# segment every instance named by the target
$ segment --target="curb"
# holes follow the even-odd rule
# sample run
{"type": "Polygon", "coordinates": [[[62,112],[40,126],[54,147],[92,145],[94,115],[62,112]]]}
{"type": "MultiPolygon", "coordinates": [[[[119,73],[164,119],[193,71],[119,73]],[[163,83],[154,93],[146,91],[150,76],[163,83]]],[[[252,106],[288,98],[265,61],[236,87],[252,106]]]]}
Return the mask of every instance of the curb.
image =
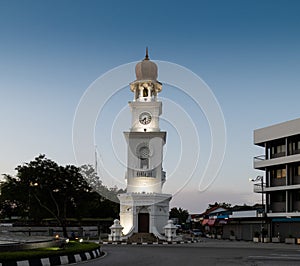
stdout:
{"type": "Polygon", "coordinates": [[[188,241],[171,241],[153,242],[135,242],[129,243],[120,241],[114,242],[100,242],[100,244],[107,245],[166,245],[179,244],[196,243],[202,242],[204,241],[196,240],[192,240],[188,241]]]}
{"type": "Polygon", "coordinates": [[[20,261],[14,261],[0,262],[0,266],[50,266],[63,265],[67,264],[76,263],[93,259],[100,257],[104,254],[101,250],[100,246],[99,248],[96,249],[91,251],[79,253],[77,254],[73,254],[58,256],[54,256],[47,258],[38,258],[20,261]]]}

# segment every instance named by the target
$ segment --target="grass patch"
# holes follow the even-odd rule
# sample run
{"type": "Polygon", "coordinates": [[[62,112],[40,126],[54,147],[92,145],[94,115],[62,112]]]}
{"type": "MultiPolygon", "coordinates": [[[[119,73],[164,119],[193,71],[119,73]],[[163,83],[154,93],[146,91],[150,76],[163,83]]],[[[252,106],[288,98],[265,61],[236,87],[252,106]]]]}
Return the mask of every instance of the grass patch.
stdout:
{"type": "Polygon", "coordinates": [[[21,251],[17,251],[1,252],[0,255],[0,262],[9,261],[18,261],[31,259],[38,258],[43,258],[55,256],[74,254],[90,251],[95,249],[99,247],[100,245],[95,243],[89,242],[83,242],[81,243],[73,241],[71,241],[67,244],[66,244],[64,248],[51,247],[47,248],[43,248],[21,251]]]}

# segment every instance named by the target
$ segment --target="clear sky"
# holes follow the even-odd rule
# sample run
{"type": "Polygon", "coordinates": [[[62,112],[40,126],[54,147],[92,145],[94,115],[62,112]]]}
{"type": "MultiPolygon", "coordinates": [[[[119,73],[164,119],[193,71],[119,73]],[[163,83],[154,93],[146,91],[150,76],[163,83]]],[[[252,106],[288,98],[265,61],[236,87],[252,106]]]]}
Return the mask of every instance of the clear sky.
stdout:
{"type": "MultiPolygon", "coordinates": [[[[174,196],[171,205],[185,208],[192,212],[202,212],[208,204],[217,201],[239,204],[253,204],[260,201],[260,196],[253,193],[249,178],[261,173],[252,169],[253,157],[262,154],[262,149],[253,146],[253,130],[262,127],[300,117],[300,5],[299,1],[254,0],[202,1],[83,1],[75,0],[53,1],[26,1],[0,0],[0,117],[1,121],[0,140],[0,173],[14,174],[14,168],[19,164],[29,161],[41,153],[61,164],[76,164],[72,142],[72,128],[76,109],[85,90],[101,75],[118,66],[143,59],[146,46],[149,46],[150,59],[172,62],[187,68],[203,79],[211,89],[220,105],[225,119],[227,134],[226,152],[222,168],[214,183],[204,193],[197,190],[204,162],[187,186],[174,196]]],[[[107,170],[123,178],[125,170],[121,163],[112,157],[117,153],[126,154],[125,142],[121,132],[130,128],[130,119],[119,119],[125,122],[111,133],[108,120],[116,121],[115,117],[122,108],[129,114],[126,105],[132,97],[128,87],[115,93],[104,111],[105,117],[100,116],[95,127],[97,148],[107,170]],[[114,136],[113,145],[104,144],[107,133],[114,136]]],[[[180,105],[194,121],[201,144],[200,157],[205,157],[209,152],[209,134],[207,122],[199,110],[194,113],[191,104],[174,88],[165,84],[161,97],[166,101],[171,100],[180,105]]],[[[166,150],[165,170],[171,175],[180,158],[168,155],[176,153],[176,147],[180,146],[180,133],[168,122],[162,122],[161,128],[168,131],[166,150]]],[[[165,186],[166,192],[172,193],[172,186],[181,187],[183,182],[179,176],[175,177],[165,186]]],[[[167,103],[162,117],[168,114],[167,103]]],[[[87,157],[87,163],[94,163],[91,159],[87,157]]]]}

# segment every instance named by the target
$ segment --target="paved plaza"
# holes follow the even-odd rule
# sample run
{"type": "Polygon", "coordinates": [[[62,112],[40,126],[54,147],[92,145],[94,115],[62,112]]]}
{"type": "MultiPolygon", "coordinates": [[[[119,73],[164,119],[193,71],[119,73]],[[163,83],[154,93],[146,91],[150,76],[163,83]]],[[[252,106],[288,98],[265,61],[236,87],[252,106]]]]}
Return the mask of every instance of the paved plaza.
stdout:
{"type": "MultiPolygon", "coordinates": [[[[141,245],[110,244],[102,245],[102,251],[106,252],[104,257],[85,262],[85,265],[93,266],[120,265],[124,266],[135,265],[137,266],[142,265],[162,265],[166,266],[183,265],[187,266],[203,264],[210,265],[249,265],[253,266],[258,265],[300,265],[300,245],[279,243],[258,243],[242,241],[216,240],[217,239],[200,238],[198,243],[171,244],[163,245],[153,244],[141,245]]],[[[0,243],[25,242],[41,239],[39,237],[29,237],[18,235],[14,237],[2,234],[0,237],[0,243]]]]}
{"type": "Polygon", "coordinates": [[[39,236],[33,236],[35,237],[26,236],[25,234],[21,234],[9,233],[8,231],[6,232],[0,232],[0,245],[16,244],[23,243],[28,243],[45,241],[49,241],[53,239],[53,237],[39,236]]]}
{"type": "Polygon", "coordinates": [[[120,265],[124,266],[135,265],[162,265],[166,266],[183,265],[187,266],[192,265],[241,265],[288,265],[300,265],[300,245],[291,245],[280,243],[258,243],[239,241],[220,240],[210,239],[204,239],[199,243],[160,245],[142,245],[138,246],[128,245],[104,245],[102,249],[107,254],[102,258],[87,262],[86,264],[92,266],[99,265],[103,266],[110,265],[120,265]]]}

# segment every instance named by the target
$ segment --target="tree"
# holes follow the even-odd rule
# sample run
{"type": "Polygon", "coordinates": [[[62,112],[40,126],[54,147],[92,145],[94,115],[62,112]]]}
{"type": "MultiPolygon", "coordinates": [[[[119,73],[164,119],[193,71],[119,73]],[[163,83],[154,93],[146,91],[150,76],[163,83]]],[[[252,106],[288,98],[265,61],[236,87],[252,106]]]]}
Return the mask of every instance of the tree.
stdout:
{"type": "Polygon", "coordinates": [[[63,230],[63,235],[67,238],[67,218],[75,218],[80,221],[84,218],[117,218],[119,213],[119,204],[117,194],[123,191],[115,187],[110,189],[103,185],[101,181],[97,176],[92,166],[86,165],[79,168],[72,165],[62,166],[40,154],[32,161],[16,167],[17,173],[16,177],[5,175],[5,182],[1,184],[0,203],[0,214],[3,218],[7,217],[18,216],[27,221],[39,223],[45,218],[54,218],[63,230]]]}
{"type": "Polygon", "coordinates": [[[87,182],[93,191],[97,192],[99,194],[104,198],[114,202],[119,203],[119,199],[117,198],[117,194],[122,193],[125,191],[116,187],[111,188],[107,188],[102,182],[100,178],[97,174],[92,165],[82,165],[80,168],[82,174],[84,178],[87,182]]]}
{"type": "Polygon", "coordinates": [[[0,212],[1,218],[7,218],[12,219],[13,216],[18,217],[22,217],[26,211],[27,209],[27,205],[22,203],[18,201],[18,195],[24,195],[23,191],[19,190],[17,195],[15,195],[16,187],[16,185],[14,181],[10,176],[6,175],[4,175],[5,179],[5,182],[1,182],[0,204],[0,212]]]}
{"type": "Polygon", "coordinates": [[[213,207],[217,207],[226,209],[230,209],[231,208],[231,204],[223,202],[224,203],[218,202],[220,203],[216,202],[213,204],[209,204],[209,208],[208,209],[212,208],[213,207]]]}
{"type": "Polygon", "coordinates": [[[184,224],[188,218],[189,214],[187,210],[184,210],[181,208],[178,209],[175,207],[171,209],[169,215],[170,219],[172,218],[176,218],[178,219],[178,223],[180,224],[184,224]]]}
{"type": "Polygon", "coordinates": [[[40,155],[32,161],[16,167],[17,172],[17,176],[13,177],[6,175],[6,188],[3,192],[3,197],[12,202],[18,207],[23,207],[23,216],[33,217],[37,218],[49,215],[56,219],[56,220],[63,230],[63,235],[67,238],[67,232],[66,228],[68,215],[71,215],[79,210],[77,207],[79,205],[82,198],[92,191],[81,174],[79,168],[72,165],[60,166],[55,162],[45,157],[45,155],[40,155]]]}
{"type": "Polygon", "coordinates": [[[79,168],[84,178],[92,189],[94,199],[93,202],[93,214],[97,213],[99,217],[103,218],[107,217],[116,218],[119,216],[119,200],[117,195],[125,191],[116,187],[111,188],[107,188],[102,182],[100,178],[96,173],[92,165],[83,165],[79,168]]]}

